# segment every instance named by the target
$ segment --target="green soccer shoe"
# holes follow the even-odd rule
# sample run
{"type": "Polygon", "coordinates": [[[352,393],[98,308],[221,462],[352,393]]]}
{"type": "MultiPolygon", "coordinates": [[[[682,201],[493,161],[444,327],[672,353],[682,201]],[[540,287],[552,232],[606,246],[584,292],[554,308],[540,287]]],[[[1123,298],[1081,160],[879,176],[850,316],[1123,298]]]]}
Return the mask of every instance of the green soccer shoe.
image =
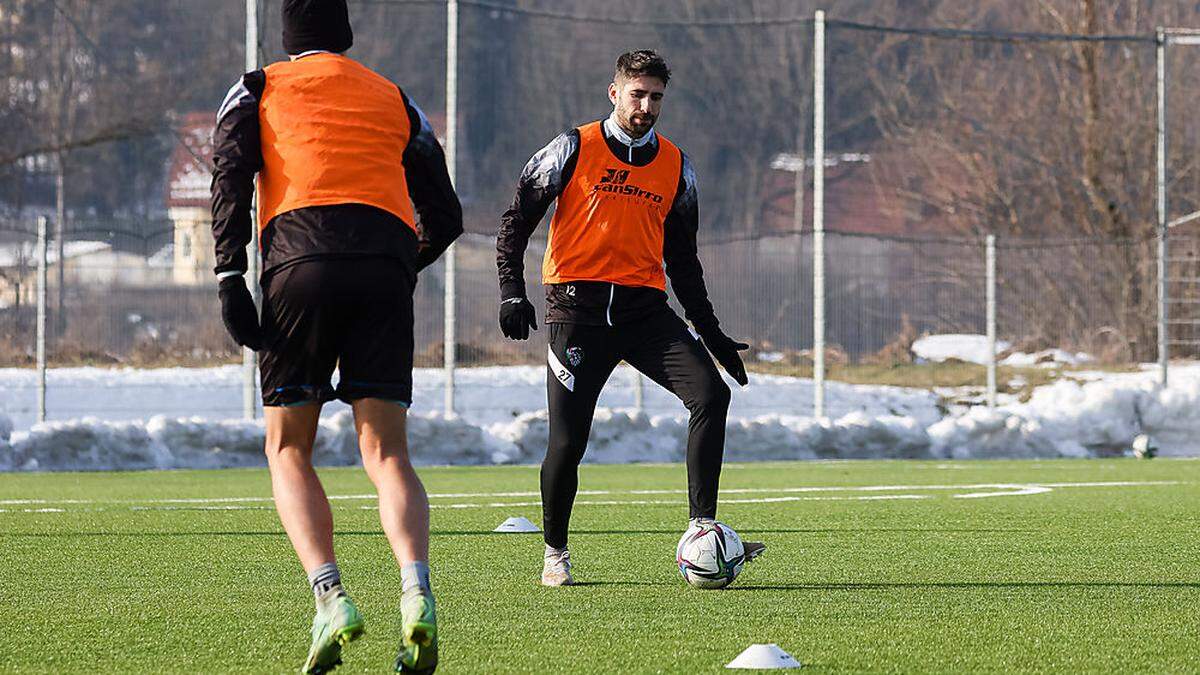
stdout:
{"type": "Polygon", "coordinates": [[[410,593],[401,599],[402,631],[402,644],[395,662],[395,672],[417,675],[431,675],[436,669],[438,658],[437,629],[434,597],[420,593],[410,593]]]}
{"type": "Polygon", "coordinates": [[[342,663],[341,654],[343,647],[363,634],[365,627],[363,619],[354,603],[346,595],[341,595],[319,610],[313,620],[311,649],[301,672],[307,675],[318,675],[329,672],[342,663]]]}

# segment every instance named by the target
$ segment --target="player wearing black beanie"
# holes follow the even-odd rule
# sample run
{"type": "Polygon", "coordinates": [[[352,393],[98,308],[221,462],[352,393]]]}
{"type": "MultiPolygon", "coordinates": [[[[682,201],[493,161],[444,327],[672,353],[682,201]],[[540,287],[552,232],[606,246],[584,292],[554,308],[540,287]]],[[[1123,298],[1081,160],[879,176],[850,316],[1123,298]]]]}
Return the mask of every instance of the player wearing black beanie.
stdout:
{"type": "Polygon", "coordinates": [[[437,665],[436,613],[429,572],[429,503],[408,455],[406,417],[411,402],[414,337],[413,291],[418,277],[462,232],[462,210],[449,177],[444,153],[429,120],[398,85],[342,53],[354,43],[345,0],[282,0],[283,44],[290,58],[243,75],[230,90],[218,112],[214,135],[212,202],[215,265],[224,324],[235,341],[258,352],[266,436],[265,448],[277,513],[309,578],[316,604],[311,646],[301,673],[325,674],[341,663],[343,647],[364,633],[364,621],[343,583],[334,550],[333,513],[311,462],[322,404],[338,398],[352,406],[363,464],[378,493],[380,522],[399,567],[400,646],[393,666],[396,672],[430,675],[437,665]],[[256,204],[262,268],[262,306],[257,308],[245,279],[256,204]],[[331,382],[335,367],[340,375],[336,388],[331,382]]]}
{"type": "Polygon", "coordinates": [[[294,55],[316,50],[321,50],[339,53],[347,51],[353,45],[353,34],[348,15],[346,0],[284,0],[282,6],[282,18],[283,28],[282,41],[285,52],[290,55],[294,55]]]}

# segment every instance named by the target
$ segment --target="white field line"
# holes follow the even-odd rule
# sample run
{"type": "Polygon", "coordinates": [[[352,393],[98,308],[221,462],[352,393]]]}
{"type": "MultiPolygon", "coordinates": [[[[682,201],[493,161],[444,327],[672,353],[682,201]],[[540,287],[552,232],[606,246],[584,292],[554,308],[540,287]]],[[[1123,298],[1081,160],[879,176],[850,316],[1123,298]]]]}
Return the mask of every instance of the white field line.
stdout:
{"type": "MultiPolygon", "coordinates": [[[[856,492],[860,491],[875,492],[898,491],[955,490],[1001,489],[1022,489],[1034,487],[1057,488],[1084,487],[1117,487],[1179,485],[1182,481],[1105,481],[1107,482],[1019,483],[942,484],[920,485],[826,486],[813,486],[786,488],[734,488],[721,490],[721,494],[754,493],[797,493],[820,492],[856,492]]],[[[629,494],[647,495],[652,494],[683,494],[684,490],[632,490],[629,494]]]]}
{"type": "Polygon", "coordinates": [[[131,506],[130,511],[178,511],[187,510],[220,511],[257,510],[274,510],[270,505],[252,506],[232,504],[226,505],[205,505],[183,506],[161,505],[163,506],[131,506]]]}
{"type": "MultiPolygon", "coordinates": [[[[90,500],[68,499],[20,499],[0,500],[0,505],[67,504],[180,504],[241,503],[273,502],[273,497],[218,497],[216,498],[176,498],[129,500],[90,500]]],[[[520,492],[458,493],[432,493],[427,496],[430,498],[533,497],[540,496],[539,492],[524,491],[520,492]]],[[[329,495],[328,500],[376,500],[377,494],[349,494],[347,495],[329,495]]],[[[607,495],[612,493],[608,491],[590,491],[580,490],[578,495],[607,495]]]]}
{"type": "MultiPolygon", "coordinates": [[[[1058,488],[1131,487],[1181,485],[1183,481],[1101,481],[1097,482],[1013,483],[845,486],[815,486],[768,488],[730,488],[721,490],[721,495],[760,494],[792,494],[842,492],[912,492],[970,490],[974,492],[952,496],[956,498],[979,498],[997,496],[1021,496],[1047,493],[1058,488]]],[[[225,497],[221,498],[188,498],[128,500],[30,499],[0,500],[0,506],[122,504],[137,510],[259,510],[270,506],[237,506],[241,504],[270,504],[271,497],[225,497]]],[[[724,504],[755,503],[775,503],[805,501],[866,501],[900,499],[924,499],[929,495],[893,494],[855,497],[800,497],[722,498],[724,504]]],[[[430,499],[491,499],[509,497],[538,497],[541,493],[526,491],[491,492],[431,493],[430,499]]],[[[578,496],[585,497],[627,495],[636,496],[685,495],[687,491],[679,489],[658,489],[654,490],[603,490],[579,491],[578,496]]],[[[495,508],[521,506],[540,506],[541,502],[503,502],[432,504],[432,508],[495,508]]],[[[575,502],[584,505],[675,505],[676,501],[641,500],[637,499],[585,500],[575,502]]],[[[375,494],[329,495],[331,501],[376,500],[375,494]]],[[[60,512],[63,510],[25,508],[21,512],[60,512]]],[[[1,508],[0,512],[16,511],[1,508]]],[[[361,508],[376,508],[370,504],[361,508]]]]}
{"type": "MultiPolygon", "coordinates": [[[[721,504],[741,504],[809,501],[867,501],[890,500],[912,500],[927,499],[928,495],[873,495],[869,496],[850,496],[844,497],[826,496],[726,499],[721,499],[721,504]]],[[[645,505],[656,506],[680,506],[679,500],[581,500],[573,503],[577,505],[606,506],[645,505]]],[[[434,509],[498,508],[519,507],[540,507],[542,502],[525,502],[459,503],[430,505],[434,509]]],[[[372,511],[378,507],[367,505],[359,508],[372,511]]]]}
{"type": "Polygon", "coordinates": [[[965,494],[958,494],[952,496],[955,498],[967,499],[1000,496],[1021,496],[1039,494],[1051,492],[1053,488],[1044,486],[1033,486],[1011,485],[1006,487],[1014,491],[994,492],[976,492],[965,494]]]}
{"type": "Polygon", "coordinates": [[[95,502],[92,500],[76,500],[72,499],[56,500],[30,499],[12,499],[10,500],[0,500],[0,505],[27,505],[52,503],[57,504],[88,504],[95,502]]]}

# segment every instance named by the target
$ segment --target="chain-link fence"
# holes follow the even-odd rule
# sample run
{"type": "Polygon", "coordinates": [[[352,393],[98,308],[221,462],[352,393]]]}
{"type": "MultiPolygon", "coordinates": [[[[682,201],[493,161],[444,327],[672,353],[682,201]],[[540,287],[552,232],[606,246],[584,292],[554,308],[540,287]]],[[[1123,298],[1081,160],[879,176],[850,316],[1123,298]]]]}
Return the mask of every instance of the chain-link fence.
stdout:
{"type": "MultiPolygon", "coordinates": [[[[458,367],[540,364],[545,342],[509,343],[497,331],[494,231],[526,160],[560,131],[608,115],[607,87],[617,54],[645,46],[662,52],[674,70],[659,130],[686,150],[700,177],[700,252],[711,297],[727,331],[752,343],[751,369],[810,377],[814,360],[814,170],[824,172],[825,352],[831,378],[861,381],[898,367],[907,385],[984,385],[980,366],[912,367],[911,343],[923,334],[987,332],[986,234],[997,235],[997,330],[999,341],[1025,353],[1055,348],[1120,365],[1157,358],[1155,22],[1187,22],[1187,14],[1061,16],[1053,34],[1005,30],[1022,19],[1009,4],[940,4],[934,14],[906,9],[902,3],[830,2],[831,16],[869,17],[870,23],[826,20],[824,53],[814,57],[814,5],[779,1],[611,3],[602,12],[585,1],[463,0],[456,4],[457,62],[447,78],[449,2],[362,0],[350,2],[356,36],[352,56],[401,84],[445,138],[448,79],[457,87],[456,175],[468,232],[457,244],[454,277],[438,264],[421,275],[416,298],[416,366],[440,369],[445,357],[445,297],[453,288],[458,367]],[[824,155],[814,157],[814,74],[819,60],[826,74],[824,155]],[[969,30],[897,28],[921,23],[973,27],[969,30]]],[[[33,80],[72,95],[30,103],[10,95],[9,117],[48,120],[53,129],[28,129],[5,136],[0,191],[0,366],[29,368],[36,352],[35,214],[50,216],[47,353],[50,366],[228,366],[228,378],[196,384],[229,392],[214,414],[239,413],[238,353],[220,325],[204,220],[207,165],[203,126],[241,70],[245,12],[241,2],[18,1],[0,17],[0,32],[15,42],[38,43],[31,27],[46,26],[45,49],[22,60],[0,53],[10,92],[33,80]],[[145,101],[132,117],[116,103],[145,101]]],[[[1170,217],[1198,210],[1194,71],[1183,49],[1169,52],[1167,191],[1170,217]]],[[[1188,287],[1197,254],[1180,235],[1168,263],[1172,353],[1194,354],[1200,305],[1188,287]]],[[[261,63],[281,60],[279,0],[258,1],[261,63]]],[[[71,417],[129,403],[99,395],[49,406],[52,418],[71,417]]],[[[527,286],[536,290],[548,219],[532,239],[526,258],[527,286]]],[[[613,386],[633,388],[633,378],[615,378],[613,386]]]]}
{"type": "MultiPolygon", "coordinates": [[[[894,237],[827,232],[827,353],[833,379],[871,378],[853,371],[856,366],[895,368],[913,363],[912,342],[924,334],[986,334],[986,246],[983,238],[894,237]]],[[[174,282],[169,256],[158,250],[148,266],[132,244],[121,250],[96,235],[67,245],[66,289],[58,309],[55,243],[48,245],[48,359],[50,366],[164,367],[234,365],[241,357],[221,325],[215,285],[209,280],[192,286],[174,282]]],[[[1153,274],[1154,241],[1017,239],[1001,238],[997,245],[997,329],[1001,348],[1030,354],[1056,347],[1071,354],[1082,353],[1109,365],[1136,363],[1136,336],[1123,333],[1121,325],[1137,325],[1153,312],[1154,296],[1137,297],[1140,276],[1153,274]]],[[[775,236],[702,242],[699,253],[708,271],[710,294],[728,331],[753,344],[747,358],[753,370],[811,377],[813,359],[812,234],[780,234],[775,236]]],[[[544,342],[537,337],[527,342],[504,341],[497,330],[494,239],[470,233],[458,242],[457,325],[459,367],[536,365],[544,358],[544,342]]],[[[0,334],[4,341],[4,366],[32,366],[36,345],[36,240],[21,231],[20,256],[5,260],[0,272],[0,334]]],[[[416,366],[431,369],[442,367],[445,269],[437,265],[421,276],[416,297],[416,366]]],[[[941,373],[936,363],[906,372],[905,383],[914,386],[985,385],[985,370],[952,363],[941,373]]],[[[72,396],[55,406],[51,395],[51,417],[62,418],[144,408],[146,403],[72,396]]],[[[194,410],[196,414],[239,413],[241,383],[232,373],[220,382],[228,401],[194,410]]],[[[530,289],[535,287],[545,240],[532,242],[527,257],[530,289]]],[[[615,376],[613,388],[633,388],[634,379],[615,376]]],[[[545,313],[541,296],[534,296],[540,317],[545,313]]],[[[33,406],[33,383],[28,384],[28,406],[33,406]]],[[[210,381],[196,381],[196,387],[213,387],[210,381]]]]}

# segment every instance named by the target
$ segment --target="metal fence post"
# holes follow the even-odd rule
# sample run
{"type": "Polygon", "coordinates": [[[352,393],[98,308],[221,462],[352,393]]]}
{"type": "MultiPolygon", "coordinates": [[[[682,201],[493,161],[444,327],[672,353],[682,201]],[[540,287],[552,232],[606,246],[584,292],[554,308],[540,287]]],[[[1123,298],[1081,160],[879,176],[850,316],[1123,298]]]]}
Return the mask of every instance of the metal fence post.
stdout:
{"type": "Polygon", "coordinates": [[[813,313],[814,347],[814,416],[821,419],[825,414],[825,299],[824,220],[823,206],[824,194],[824,153],[825,59],[824,55],[825,11],[818,10],[815,14],[814,29],[814,127],[813,150],[814,163],[813,186],[813,216],[814,306],[813,313]]]}
{"type": "MultiPolygon", "coordinates": [[[[248,348],[243,348],[242,353],[243,399],[243,417],[248,420],[256,419],[256,356],[254,351],[248,348]]],[[[246,0],[245,53],[245,68],[247,72],[258,69],[259,40],[258,33],[258,0],[246,0]]],[[[248,266],[246,283],[257,306],[261,306],[258,267],[258,229],[256,219],[256,209],[252,204],[251,213],[251,240],[247,249],[248,266]]]]}
{"type": "Polygon", "coordinates": [[[1156,91],[1157,107],[1156,130],[1156,204],[1158,232],[1157,261],[1158,286],[1157,290],[1158,312],[1158,359],[1162,386],[1167,386],[1169,358],[1167,261],[1168,249],[1166,176],[1167,168],[1166,125],[1166,51],[1167,41],[1164,28],[1160,27],[1156,29],[1156,91]]]}
{"type": "Polygon", "coordinates": [[[44,216],[39,216],[37,220],[37,303],[36,348],[36,363],[38,383],[37,388],[37,422],[44,422],[46,418],[46,374],[47,368],[46,357],[47,301],[47,252],[48,246],[47,235],[48,219],[44,216]]]}
{"type": "MultiPolygon", "coordinates": [[[[456,185],[457,173],[457,105],[458,83],[457,79],[458,53],[458,0],[447,0],[446,111],[446,143],[445,152],[448,172],[452,185],[456,185]]],[[[445,253],[444,324],[444,369],[445,373],[444,414],[448,417],[455,416],[456,321],[456,246],[452,243],[445,253]]]]}
{"type": "Polygon", "coordinates": [[[634,378],[634,406],[637,413],[644,413],[644,377],[641,372],[631,368],[634,378]]]}
{"type": "Polygon", "coordinates": [[[61,344],[66,328],[65,287],[66,283],[65,272],[66,209],[65,200],[65,158],[66,150],[57,152],[56,159],[56,179],[55,244],[59,263],[57,267],[56,278],[56,300],[54,321],[56,343],[61,344]]]}
{"type": "Polygon", "coordinates": [[[994,409],[997,405],[997,323],[996,319],[997,301],[996,238],[995,234],[989,234],[986,239],[986,312],[988,351],[987,374],[987,406],[994,409]]]}

